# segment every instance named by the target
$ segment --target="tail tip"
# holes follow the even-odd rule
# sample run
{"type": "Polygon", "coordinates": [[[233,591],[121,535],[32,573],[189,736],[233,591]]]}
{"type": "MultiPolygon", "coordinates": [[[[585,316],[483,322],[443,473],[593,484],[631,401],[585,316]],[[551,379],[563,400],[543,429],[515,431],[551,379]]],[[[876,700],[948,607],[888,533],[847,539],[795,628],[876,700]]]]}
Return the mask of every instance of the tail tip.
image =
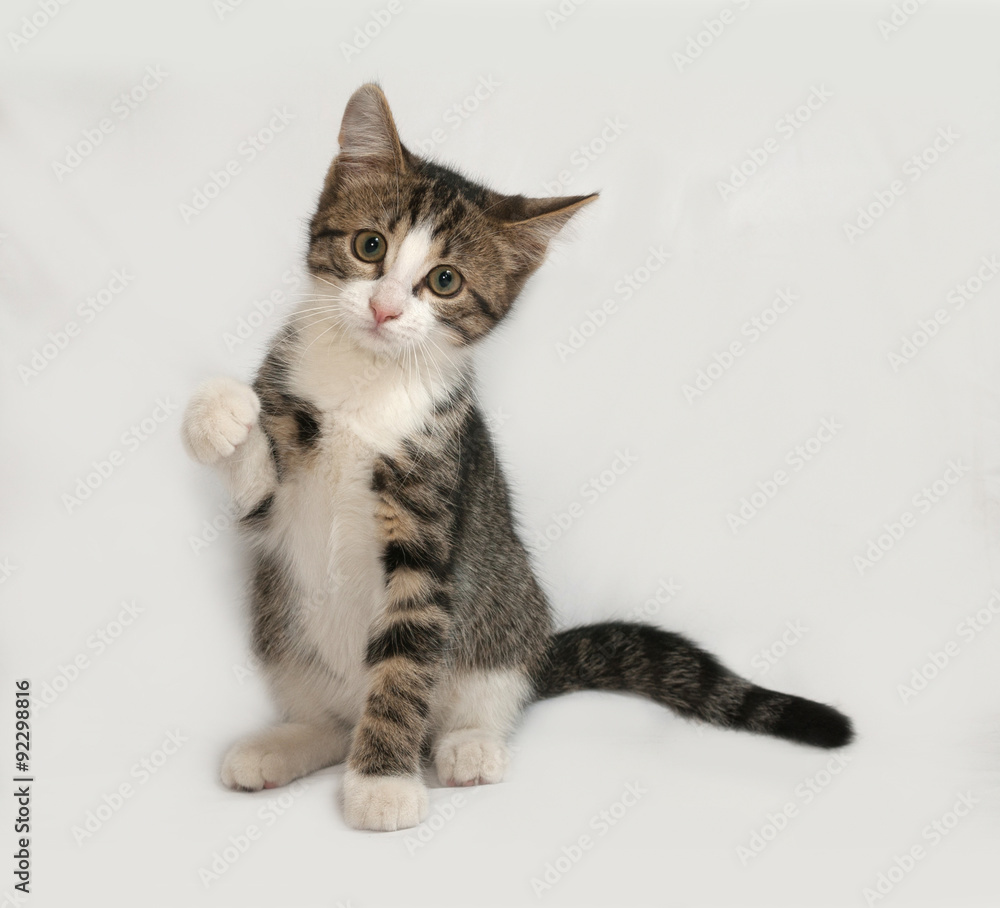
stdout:
{"type": "Polygon", "coordinates": [[[852,722],[847,716],[831,706],[795,697],[784,710],[775,732],[781,737],[800,743],[825,749],[836,749],[850,744],[856,738],[852,722]]]}

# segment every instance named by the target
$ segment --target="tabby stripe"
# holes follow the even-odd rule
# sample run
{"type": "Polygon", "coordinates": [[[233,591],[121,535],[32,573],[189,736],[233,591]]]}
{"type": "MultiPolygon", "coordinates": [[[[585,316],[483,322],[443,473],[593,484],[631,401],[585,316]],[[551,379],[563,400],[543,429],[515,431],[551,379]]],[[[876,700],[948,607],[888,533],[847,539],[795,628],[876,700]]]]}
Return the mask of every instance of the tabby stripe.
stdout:
{"type": "Polygon", "coordinates": [[[411,227],[416,223],[421,211],[426,193],[426,187],[421,184],[414,192],[409,204],[408,211],[409,220],[411,227]]]}
{"type": "Polygon", "coordinates": [[[415,690],[387,682],[376,695],[374,692],[371,696],[378,696],[401,701],[404,705],[422,718],[426,718],[430,713],[430,705],[428,699],[415,690]]]}
{"type": "Polygon", "coordinates": [[[347,231],[335,228],[327,227],[319,230],[312,234],[311,239],[314,242],[323,238],[339,238],[347,235],[347,231]]]}
{"type": "MultiPolygon", "coordinates": [[[[450,233],[457,224],[466,216],[466,212],[464,204],[461,201],[457,200],[446,210],[432,229],[431,236],[435,239],[443,233],[450,233]]],[[[447,256],[448,250],[448,240],[446,237],[446,246],[442,256],[447,256]]]]}
{"type": "Polygon", "coordinates": [[[754,718],[755,714],[760,707],[768,705],[775,699],[775,693],[759,687],[750,687],[732,720],[737,727],[752,729],[762,727],[759,721],[754,718]]]}
{"type": "Polygon", "coordinates": [[[413,772],[415,768],[400,750],[398,740],[376,736],[373,728],[366,728],[363,737],[358,739],[361,744],[362,752],[356,761],[352,757],[352,768],[361,774],[371,776],[403,775],[413,772]]]}
{"type": "Polygon", "coordinates": [[[366,664],[371,665],[396,657],[410,660],[424,665],[436,661],[444,647],[444,631],[440,625],[427,625],[404,621],[393,625],[380,632],[369,641],[366,656],[366,664]]]}
{"type": "Polygon", "coordinates": [[[453,320],[441,314],[438,314],[438,319],[454,330],[464,341],[469,342],[473,339],[473,335],[469,331],[458,324],[453,320]]]}
{"type": "Polygon", "coordinates": [[[382,560],[387,573],[391,573],[399,567],[404,567],[426,571],[437,578],[444,575],[446,567],[445,563],[431,547],[415,541],[393,541],[386,546],[382,560]]]}
{"type": "Polygon", "coordinates": [[[435,416],[444,416],[453,412],[461,406],[467,403],[466,388],[463,386],[450,393],[446,398],[435,403],[433,412],[435,416]]]}
{"type": "Polygon", "coordinates": [[[320,434],[320,425],[316,417],[309,411],[300,407],[295,410],[293,415],[296,425],[298,443],[304,447],[311,447],[318,441],[320,434]]]}
{"type": "Polygon", "coordinates": [[[410,437],[405,437],[401,443],[402,448],[409,458],[415,463],[420,459],[424,452],[422,448],[416,444],[414,440],[410,437]]]}
{"type": "Polygon", "coordinates": [[[263,522],[269,514],[272,508],[274,501],[274,494],[272,493],[264,498],[249,512],[242,517],[241,522],[247,525],[263,522]]]}
{"type": "Polygon", "coordinates": [[[373,474],[373,489],[378,492],[384,492],[389,488],[390,482],[395,486],[402,486],[407,479],[408,473],[394,458],[384,457],[376,464],[373,474]]]}
{"type": "Polygon", "coordinates": [[[327,273],[331,274],[340,279],[347,279],[347,272],[337,265],[328,261],[321,263],[315,262],[310,257],[309,265],[310,269],[315,272],[327,273]]]}
{"type": "Polygon", "coordinates": [[[494,323],[498,321],[498,317],[493,311],[484,297],[472,288],[469,288],[470,295],[473,297],[482,313],[494,323]]]}
{"type": "Polygon", "coordinates": [[[409,512],[422,520],[433,523],[437,522],[441,519],[443,508],[436,505],[417,501],[410,495],[408,495],[397,489],[393,494],[395,499],[409,512]]]}
{"type": "Polygon", "coordinates": [[[396,698],[379,694],[372,694],[367,701],[366,708],[370,716],[375,719],[388,722],[405,730],[412,722],[412,717],[408,711],[403,709],[396,698]]]}

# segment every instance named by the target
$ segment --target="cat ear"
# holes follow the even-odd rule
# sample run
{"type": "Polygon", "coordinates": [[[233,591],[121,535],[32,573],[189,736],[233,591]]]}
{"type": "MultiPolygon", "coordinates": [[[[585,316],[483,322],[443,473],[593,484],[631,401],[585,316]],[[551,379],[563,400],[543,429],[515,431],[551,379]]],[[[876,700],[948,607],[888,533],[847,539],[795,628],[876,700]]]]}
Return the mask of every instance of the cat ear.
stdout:
{"type": "Polygon", "coordinates": [[[379,86],[374,83],[367,83],[356,90],[349,100],[344,113],[338,138],[340,149],[336,162],[354,169],[379,169],[396,171],[404,169],[405,157],[387,99],[379,86]]]}
{"type": "Polygon", "coordinates": [[[522,196],[508,196],[491,211],[503,220],[503,228],[519,252],[535,265],[540,264],[547,250],[549,243],[561,230],[574,214],[586,205],[598,198],[598,192],[585,196],[542,198],[529,198],[522,196]]]}

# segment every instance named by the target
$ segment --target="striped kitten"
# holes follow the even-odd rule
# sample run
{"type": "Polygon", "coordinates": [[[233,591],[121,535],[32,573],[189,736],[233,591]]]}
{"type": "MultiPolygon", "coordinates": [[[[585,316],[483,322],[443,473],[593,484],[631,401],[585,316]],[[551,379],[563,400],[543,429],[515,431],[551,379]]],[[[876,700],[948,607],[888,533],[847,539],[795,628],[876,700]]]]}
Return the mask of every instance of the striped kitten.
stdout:
{"type": "Polygon", "coordinates": [[[473,356],[478,342],[505,316],[562,225],[597,195],[542,199],[502,195],[409,152],[400,142],[386,99],[377,85],[364,85],[348,101],[339,136],[340,151],[329,169],[311,228],[308,261],[313,290],[275,339],[252,388],[225,377],[206,382],[192,398],[184,418],[184,442],[195,460],[218,467],[234,500],[255,559],[251,601],[253,643],[285,721],[237,743],[223,759],[222,781],[239,791],[270,788],[347,759],[343,790],[346,819],[353,827],[389,831],[419,823],[428,811],[421,757],[432,755],[440,780],[450,786],[500,782],[508,763],[505,741],[527,703],[584,688],[639,693],[687,717],[831,749],[850,742],[850,720],[829,706],[755,687],[681,636],[651,626],[614,621],[555,633],[549,607],[513,525],[506,484],[473,390],[473,356]]]}

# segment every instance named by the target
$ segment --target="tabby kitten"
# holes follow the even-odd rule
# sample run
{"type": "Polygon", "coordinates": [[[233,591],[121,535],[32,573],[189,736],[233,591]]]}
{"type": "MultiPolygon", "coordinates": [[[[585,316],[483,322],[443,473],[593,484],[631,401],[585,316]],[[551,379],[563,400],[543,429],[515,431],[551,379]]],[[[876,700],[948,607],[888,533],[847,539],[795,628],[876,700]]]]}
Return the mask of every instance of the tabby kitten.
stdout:
{"type": "Polygon", "coordinates": [[[219,467],[255,559],[251,598],[253,644],[285,720],[236,744],[223,759],[222,780],[230,788],[253,791],[273,787],[347,759],[342,798],[347,821],[356,828],[391,830],[416,825],[427,815],[428,799],[421,772],[423,756],[432,756],[441,782],[462,786],[502,781],[508,760],[505,741],[527,703],[584,688],[640,693],[687,717],[827,748],[843,746],[853,737],[849,719],[829,706],[753,686],[681,636],[646,625],[616,621],[554,632],[550,609],[514,527],[506,485],[473,390],[473,355],[478,343],[505,316],[558,230],[596,195],[541,199],[503,195],[410,152],[401,144],[386,99],[378,86],[368,83],[351,96],[311,228],[308,260],[312,291],[274,339],[252,388],[226,377],[205,382],[189,402],[182,430],[187,449],[197,461],[219,467]]]}

